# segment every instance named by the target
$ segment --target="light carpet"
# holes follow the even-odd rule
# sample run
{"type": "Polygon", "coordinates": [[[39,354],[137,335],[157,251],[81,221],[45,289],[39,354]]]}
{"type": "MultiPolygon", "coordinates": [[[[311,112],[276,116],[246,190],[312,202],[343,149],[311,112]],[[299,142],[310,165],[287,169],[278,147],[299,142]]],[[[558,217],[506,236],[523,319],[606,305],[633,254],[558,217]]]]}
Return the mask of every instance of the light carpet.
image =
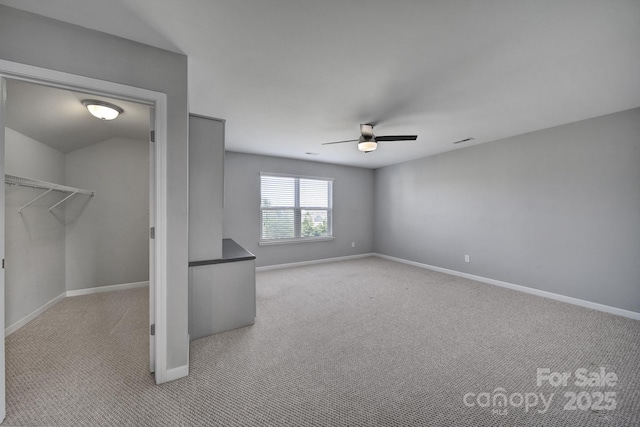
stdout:
{"type": "Polygon", "coordinates": [[[7,417],[2,425],[21,426],[493,426],[497,425],[568,426],[640,426],[640,322],[378,258],[353,260],[257,273],[258,318],[255,325],[195,340],[191,345],[190,376],[158,387],[148,372],[147,289],[138,289],[67,298],[7,338],[7,417]],[[583,368],[588,372],[615,373],[615,385],[576,386],[576,370],[583,368]],[[572,374],[566,385],[536,384],[538,367],[572,374]],[[580,396],[571,410],[570,395],[580,396]],[[550,402],[545,412],[541,398],[550,402]],[[502,407],[501,392],[508,398],[502,407]],[[532,407],[534,393],[539,401],[532,407]]]}

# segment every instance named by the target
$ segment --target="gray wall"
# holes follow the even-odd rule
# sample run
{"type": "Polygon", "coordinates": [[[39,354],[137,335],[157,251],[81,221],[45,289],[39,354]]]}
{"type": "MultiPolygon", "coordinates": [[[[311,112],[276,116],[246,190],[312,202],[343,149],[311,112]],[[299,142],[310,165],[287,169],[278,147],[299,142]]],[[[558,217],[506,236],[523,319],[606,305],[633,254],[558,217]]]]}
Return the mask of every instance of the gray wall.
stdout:
{"type": "MultiPolygon", "coordinates": [[[[9,326],[53,299],[65,292],[65,235],[64,216],[51,214],[47,209],[62,199],[60,192],[51,192],[23,210],[20,215],[17,209],[45,191],[26,187],[5,185],[5,257],[6,261],[5,276],[5,327],[9,326]]],[[[64,183],[65,155],[60,152],[11,129],[5,127],[5,173],[23,177],[37,179],[60,184],[64,183]]]]}
{"type": "Polygon", "coordinates": [[[376,188],[375,251],[379,253],[534,288],[633,311],[640,312],[640,108],[626,111],[450,152],[376,170],[376,188]],[[470,263],[464,263],[464,254],[470,254],[470,263]]]}
{"type": "Polygon", "coordinates": [[[200,116],[190,115],[189,120],[189,255],[189,261],[198,261],[220,259],[222,255],[224,171],[224,121],[200,116]]]}
{"type": "Polygon", "coordinates": [[[120,38],[3,6],[0,7],[0,59],[41,67],[166,93],[168,102],[168,212],[167,295],[167,368],[173,368],[188,365],[188,246],[188,134],[187,57],[120,38]]]}
{"type": "Polygon", "coordinates": [[[225,193],[224,216],[224,237],[231,238],[256,255],[256,266],[265,266],[352,255],[373,252],[373,170],[282,158],[227,152],[225,156],[225,193]],[[333,189],[333,233],[336,238],[332,241],[314,242],[259,246],[260,202],[260,172],[282,173],[334,178],[333,189]],[[356,242],[356,248],[351,248],[351,242],[356,242]]]}
{"type": "Polygon", "coordinates": [[[149,142],[119,138],[114,138],[66,154],[65,185],[94,191],[94,197],[82,196],[70,200],[65,208],[67,237],[66,244],[66,289],[72,290],[145,281],[149,279],[149,142]]]}

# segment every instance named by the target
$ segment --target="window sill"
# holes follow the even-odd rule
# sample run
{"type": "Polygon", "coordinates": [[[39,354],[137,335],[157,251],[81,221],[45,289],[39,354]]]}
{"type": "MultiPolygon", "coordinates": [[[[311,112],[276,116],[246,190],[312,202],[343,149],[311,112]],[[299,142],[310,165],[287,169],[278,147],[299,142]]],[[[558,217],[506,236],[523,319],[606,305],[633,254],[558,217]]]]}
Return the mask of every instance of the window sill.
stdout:
{"type": "Polygon", "coordinates": [[[286,239],[267,241],[260,241],[258,246],[264,246],[277,245],[299,243],[308,243],[315,242],[330,241],[334,240],[334,236],[322,236],[324,237],[304,238],[286,239]]]}

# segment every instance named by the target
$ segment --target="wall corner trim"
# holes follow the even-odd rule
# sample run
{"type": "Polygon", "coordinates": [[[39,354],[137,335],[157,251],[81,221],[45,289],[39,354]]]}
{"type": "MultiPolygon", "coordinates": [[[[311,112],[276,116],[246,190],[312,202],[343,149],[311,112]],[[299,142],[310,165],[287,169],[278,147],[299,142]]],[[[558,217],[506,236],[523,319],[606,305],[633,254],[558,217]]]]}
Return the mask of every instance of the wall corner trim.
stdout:
{"type": "Polygon", "coordinates": [[[443,273],[465,278],[472,280],[538,296],[555,300],[607,313],[629,318],[636,320],[640,320],[640,313],[589,301],[528,287],[501,281],[471,274],[443,268],[391,256],[377,253],[372,254],[380,258],[443,273]]]}
{"type": "MultiPolygon", "coordinates": [[[[167,369],[162,382],[167,382],[179,379],[185,377],[189,376],[189,365],[184,365],[173,368],[167,369]]],[[[157,384],[161,384],[158,381],[157,384]]]]}

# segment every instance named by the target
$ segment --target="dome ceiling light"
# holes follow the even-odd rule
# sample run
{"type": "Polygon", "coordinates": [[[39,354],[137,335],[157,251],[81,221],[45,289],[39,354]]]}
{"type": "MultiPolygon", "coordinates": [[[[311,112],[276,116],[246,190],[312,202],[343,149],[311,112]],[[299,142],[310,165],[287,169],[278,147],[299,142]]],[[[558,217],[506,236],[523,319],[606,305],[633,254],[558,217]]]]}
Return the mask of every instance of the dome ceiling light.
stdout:
{"type": "Polygon", "coordinates": [[[94,117],[103,120],[113,120],[125,111],[121,107],[104,101],[88,99],[82,101],[82,103],[94,117]]]}

